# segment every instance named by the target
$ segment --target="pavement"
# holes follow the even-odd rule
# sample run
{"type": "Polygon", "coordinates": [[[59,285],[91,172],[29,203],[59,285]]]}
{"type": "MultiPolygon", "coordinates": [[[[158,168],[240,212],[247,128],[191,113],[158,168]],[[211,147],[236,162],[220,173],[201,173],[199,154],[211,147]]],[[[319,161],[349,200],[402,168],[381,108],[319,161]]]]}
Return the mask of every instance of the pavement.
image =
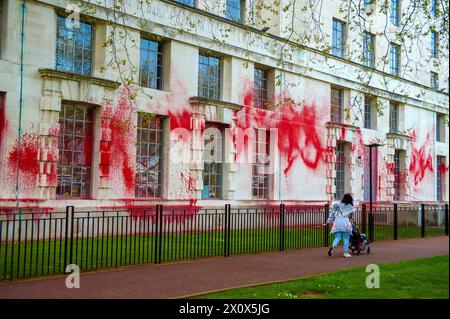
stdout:
{"type": "Polygon", "coordinates": [[[65,284],[66,279],[65,275],[0,283],[0,299],[32,298],[49,299],[107,299],[112,298],[129,299],[148,298],[153,299],[186,298],[200,294],[253,285],[286,281],[312,275],[374,264],[445,255],[449,254],[449,237],[431,237],[427,238],[404,239],[396,241],[381,241],[372,243],[371,253],[347,258],[342,257],[341,246],[336,249],[332,257],[327,256],[328,248],[306,248],[283,251],[212,258],[155,265],[128,266],[116,269],[82,273],[80,277],[80,288],[68,289],[65,284]]]}

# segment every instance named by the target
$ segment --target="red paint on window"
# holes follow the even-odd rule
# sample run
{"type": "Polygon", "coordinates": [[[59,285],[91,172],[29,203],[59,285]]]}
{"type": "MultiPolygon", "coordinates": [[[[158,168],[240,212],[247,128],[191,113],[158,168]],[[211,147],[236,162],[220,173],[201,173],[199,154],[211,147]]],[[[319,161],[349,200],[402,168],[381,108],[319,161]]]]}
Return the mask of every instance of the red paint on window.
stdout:
{"type": "Polygon", "coordinates": [[[426,140],[422,146],[418,147],[417,144],[417,134],[414,130],[411,135],[411,142],[410,140],[411,148],[411,156],[409,168],[409,174],[413,177],[414,185],[417,186],[424,178],[427,171],[433,172],[433,163],[431,153],[429,147],[429,140],[430,135],[428,133],[426,140]]]}
{"type": "Polygon", "coordinates": [[[449,166],[445,165],[445,163],[443,162],[438,165],[438,173],[442,175],[448,172],[449,170],[449,166]]]}
{"type": "MultiPolygon", "coordinates": [[[[286,159],[286,164],[283,172],[287,175],[293,164],[299,157],[308,168],[315,170],[324,156],[324,148],[320,139],[318,128],[320,127],[317,112],[317,106],[313,104],[309,105],[298,106],[289,98],[283,98],[277,111],[273,111],[263,110],[245,105],[242,109],[236,112],[236,127],[241,130],[234,130],[233,140],[238,158],[247,147],[249,142],[248,137],[240,138],[236,135],[243,134],[246,129],[253,128],[251,129],[261,128],[269,130],[274,129],[278,129],[278,142],[277,146],[280,152],[286,159]]],[[[248,93],[244,103],[248,103],[251,93],[248,93]]]]}

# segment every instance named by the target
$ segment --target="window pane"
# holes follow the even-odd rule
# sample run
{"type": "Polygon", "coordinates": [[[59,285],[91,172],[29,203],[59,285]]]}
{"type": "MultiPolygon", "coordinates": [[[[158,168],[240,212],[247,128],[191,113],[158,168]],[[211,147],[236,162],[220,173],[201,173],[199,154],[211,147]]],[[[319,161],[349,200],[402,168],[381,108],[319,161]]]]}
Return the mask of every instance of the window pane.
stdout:
{"type": "Polygon", "coordinates": [[[163,79],[162,68],[163,59],[162,54],[162,44],[155,41],[152,41],[147,39],[141,38],[140,61],[140,86],[145,87],[156,89],[162,89],[162,77],[163,79]]]}

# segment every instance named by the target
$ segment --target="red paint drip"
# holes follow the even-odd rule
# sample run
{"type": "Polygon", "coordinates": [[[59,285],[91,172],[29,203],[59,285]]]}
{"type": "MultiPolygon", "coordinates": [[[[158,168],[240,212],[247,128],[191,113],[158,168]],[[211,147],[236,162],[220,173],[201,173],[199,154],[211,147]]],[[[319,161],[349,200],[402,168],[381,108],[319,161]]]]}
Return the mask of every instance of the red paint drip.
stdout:
{"type": "Polygon", "coordinates": [[[0,148],[2,145],[2,141],[6,134],[7,129],[8,125],[8,122],[6,118],[6,113],[5,98],[3,93],[0,93],[0,148]]]}
{"type": "MultiPolygon", "coordinates": [[[[183,110],[181,113],[177,114],[170,111],[168,112],[170,120],[170,130],[173,131],[180,128],[190,132],[191,130],[191,112],[187,110],[183,110]]],[[[183,142],[184,143],[189,143],[189,137],[186,135],[180,134],[180,138],[183,142]]]]}
{"type": "Polygon", "coordinates": [[[34,133],[26,133],[22,135],[19,146],[17,141],[7,157],[8,168],[10,176],[14,178],[17,170],[17,163],[19,163],[19,178],[21,186],[28,190],[34,189],[39,172],[39,161],[38,156],[40,149],[40,140],[38,135],[34,133]]]}
{"type": "Polygon", "coordinates": [[[411,159],[409,167],[409,171],[413,178],[414,184],[416,186],[423,180],[427,171],[433,172],[432,157],[428,148],[429,142],[429,133],[425,142],[421,147],[416,147],[417,141],[417,134],[414,130],[411,135],[411,159]]]}
{"type": "Polygon", "coordinates": [[[449,166],[445,165],[445,162],[444,164],[443,162],[438,165],[438,173],[442,175],[448,172],[449,170],[449,166]]]}

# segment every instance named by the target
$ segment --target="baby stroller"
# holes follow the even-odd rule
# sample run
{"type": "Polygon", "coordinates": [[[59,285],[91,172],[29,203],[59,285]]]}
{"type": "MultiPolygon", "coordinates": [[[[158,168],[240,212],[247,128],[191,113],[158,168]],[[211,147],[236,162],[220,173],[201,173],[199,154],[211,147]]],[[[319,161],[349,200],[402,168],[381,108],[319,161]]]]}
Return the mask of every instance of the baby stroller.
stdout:
{"type": "Polygon", "coordinates": [[[359,255],[360,253],[366,251],[368,255],[370,253],[371,246],[368,239],[367,238],[366,234],[362,234],[359,230],[353,220],[352,222],[352,233],[350,237],[350,248],[352,252],[353,256],[355,254],[359,255]]]}

